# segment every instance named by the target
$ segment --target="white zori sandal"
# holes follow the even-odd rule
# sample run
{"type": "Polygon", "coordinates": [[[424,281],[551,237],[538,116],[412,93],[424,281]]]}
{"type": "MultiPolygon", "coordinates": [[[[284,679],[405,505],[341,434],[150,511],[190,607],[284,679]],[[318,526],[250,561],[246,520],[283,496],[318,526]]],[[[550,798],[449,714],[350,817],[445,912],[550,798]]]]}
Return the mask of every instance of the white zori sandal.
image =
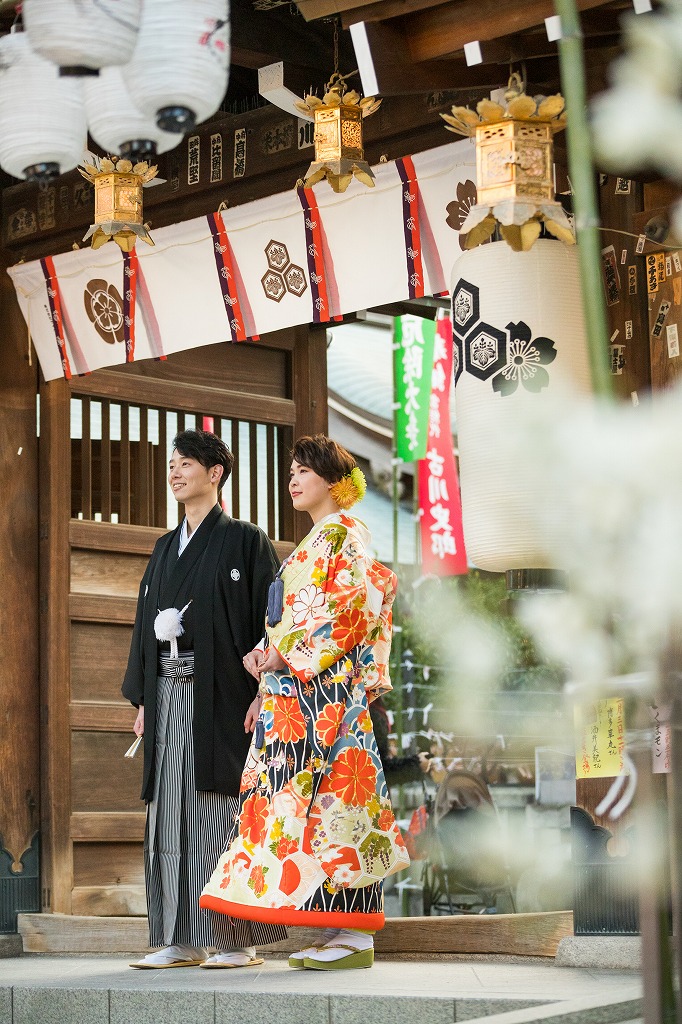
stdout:
{"type": "Polygon", "coordinates": [[[288,966],[294,969],[304,969],[304,960],[313,955],[325,944],[335,938],[339,933],[339,929],[334,929],[328,928],[320,932],[319,945],[312,945],[290,955],[288,959],[288,966]]]}
{"type": "Polygon", "coordinates": [[[201,948],[178,945],[173,945],[149,954],[144,957],[139,961],[130,964],[129,966],[139,969],[162,969],[182,967],[200,966],[205,959],[205,951],[201,948]]]}
{"type": "Polygon", "coordinates": [[[255,949],[251,952],[250,950],[233,950],[228,952],[218,951],[207,958],[200,966],[209,969],[226,969],[256,966],[264,963],[264,959],[255,956],[255,949]]]}

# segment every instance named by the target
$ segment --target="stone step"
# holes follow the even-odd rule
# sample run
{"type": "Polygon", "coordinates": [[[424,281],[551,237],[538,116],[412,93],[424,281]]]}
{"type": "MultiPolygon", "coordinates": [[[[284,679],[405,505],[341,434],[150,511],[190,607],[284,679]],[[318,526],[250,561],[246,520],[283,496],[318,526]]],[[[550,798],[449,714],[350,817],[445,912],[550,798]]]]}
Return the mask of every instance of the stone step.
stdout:
{"type": "Polygon", "coordinates": [[[507,963],[486,960],[438,962],[431,960],[394,962],[380,958],[371,970],[344,972],[292,971],[284,960],[268,958],[263,966],[238,970],[181,969],[153,971],[131,970],[126,957],[26,954],[15,960],[0,960],[0,1021],[4,1024],[260,1024],[454,1024],[463,1021],[481,1021],[490,1024],[616,1024],[632,1020],[641,1013],[639,978],[634,972],[590,972],[558,968],[548,959],[507,963]]]}

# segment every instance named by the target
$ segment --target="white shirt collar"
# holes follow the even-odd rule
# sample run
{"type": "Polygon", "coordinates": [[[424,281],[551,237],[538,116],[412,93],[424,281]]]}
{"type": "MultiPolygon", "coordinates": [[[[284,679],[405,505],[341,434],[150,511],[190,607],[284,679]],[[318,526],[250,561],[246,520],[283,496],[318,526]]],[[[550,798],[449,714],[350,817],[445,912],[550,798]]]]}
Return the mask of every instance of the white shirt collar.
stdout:
{"type": "Polygon", "coordinates": [[[178,557],[180,556],[193,537],[196,531],[194,531],[188,535],[187,524],[187,519],[185,515],[182,522],[180,533],[178,551],[178,557]]]}

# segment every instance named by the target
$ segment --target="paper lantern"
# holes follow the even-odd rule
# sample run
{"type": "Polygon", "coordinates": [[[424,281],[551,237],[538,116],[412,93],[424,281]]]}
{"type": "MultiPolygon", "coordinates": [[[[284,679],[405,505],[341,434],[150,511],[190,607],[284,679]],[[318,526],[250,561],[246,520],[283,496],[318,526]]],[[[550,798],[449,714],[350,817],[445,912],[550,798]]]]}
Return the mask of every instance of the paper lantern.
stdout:
{"type": "Polygon", "coordinates": [[[62,74],[86,75],[95,73],[101,67],[127,63],[132,57],[136,42],[142,0],[23,0],[23,23],[33,51],[61,67],[62,74]]]}
{"type": "Polygon", "coordinates": [[[539,490],[535,475],[529,471],[535,455],[531,444],[510,460],[507,451],[501,451],[500,437],[509,438],[529,406],[552,422],[558,398],[566,394],[585,395],[592,389],[583,316],[577,250],[557,241],[539,240],[528,252],[516,253],[504,242],[491,243],[464,253],[454,264],[452,279],[452,309],[455,347],[454,371],[464,534],[468,557],[481,569],[498,572],[519,568],[552,568],[540,538],[532,527],[531,511],[541,506],[559,523],[565,512],[550,490],[539,490]]]}
{"type": "Polygon", "coordinates": [[[229,2],[223,0],[145,0],[135,53],[126,71],[128,86],[140,109],[166,131],[181,133],[191,130],[218,110],[227,90],[230,57],[229,36],[229,2]]]}
{"type": "Polygon", "coordinates": [[[135,161],[150,159],[175,147],[181,139],[177,134],[162,131],[156,124],[156,120],[142,113],[136,105],[127,88],[124,67],[103,68],[97,78],[87,78],[84,83],[85,105],[88,129],[93,139],[105,152],[129,156],[135,161]]]}
{"type": "Polygon", "coordinates": [[[59,77],[57,66],[32,51],[27,36],[21,32],[15,32],[0,38],[0,164],[6,172],[17,178],[44,180],[75,168],[82,156],[86,145],[87,133],[81,82],[77,79],[59,77]]]}

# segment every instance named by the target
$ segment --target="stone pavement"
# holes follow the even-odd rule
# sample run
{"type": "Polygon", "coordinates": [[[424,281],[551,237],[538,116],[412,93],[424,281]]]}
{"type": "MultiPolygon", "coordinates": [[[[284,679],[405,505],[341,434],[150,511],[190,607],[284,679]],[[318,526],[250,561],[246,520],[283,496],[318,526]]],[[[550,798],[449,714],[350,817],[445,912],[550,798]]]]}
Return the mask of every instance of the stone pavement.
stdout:
{"type": "Polygon", "coordinates": [[[558,967],[551,958],[491,957],[380,959],[371,970],[343,972],[292,971],[284,960],[270,955],[262,967],[237,970],[176,969],[160,971],[138,971],[128,968],[129,955],[87,955],[27,954],[0,960],[0,1024],[271,1024],[442,1024],[486,1018],[486,1024],[532,1024],[543,1019],[552,1024],[615,1024],[639,1017],[641,986],[638,972],[558,967]]]}

